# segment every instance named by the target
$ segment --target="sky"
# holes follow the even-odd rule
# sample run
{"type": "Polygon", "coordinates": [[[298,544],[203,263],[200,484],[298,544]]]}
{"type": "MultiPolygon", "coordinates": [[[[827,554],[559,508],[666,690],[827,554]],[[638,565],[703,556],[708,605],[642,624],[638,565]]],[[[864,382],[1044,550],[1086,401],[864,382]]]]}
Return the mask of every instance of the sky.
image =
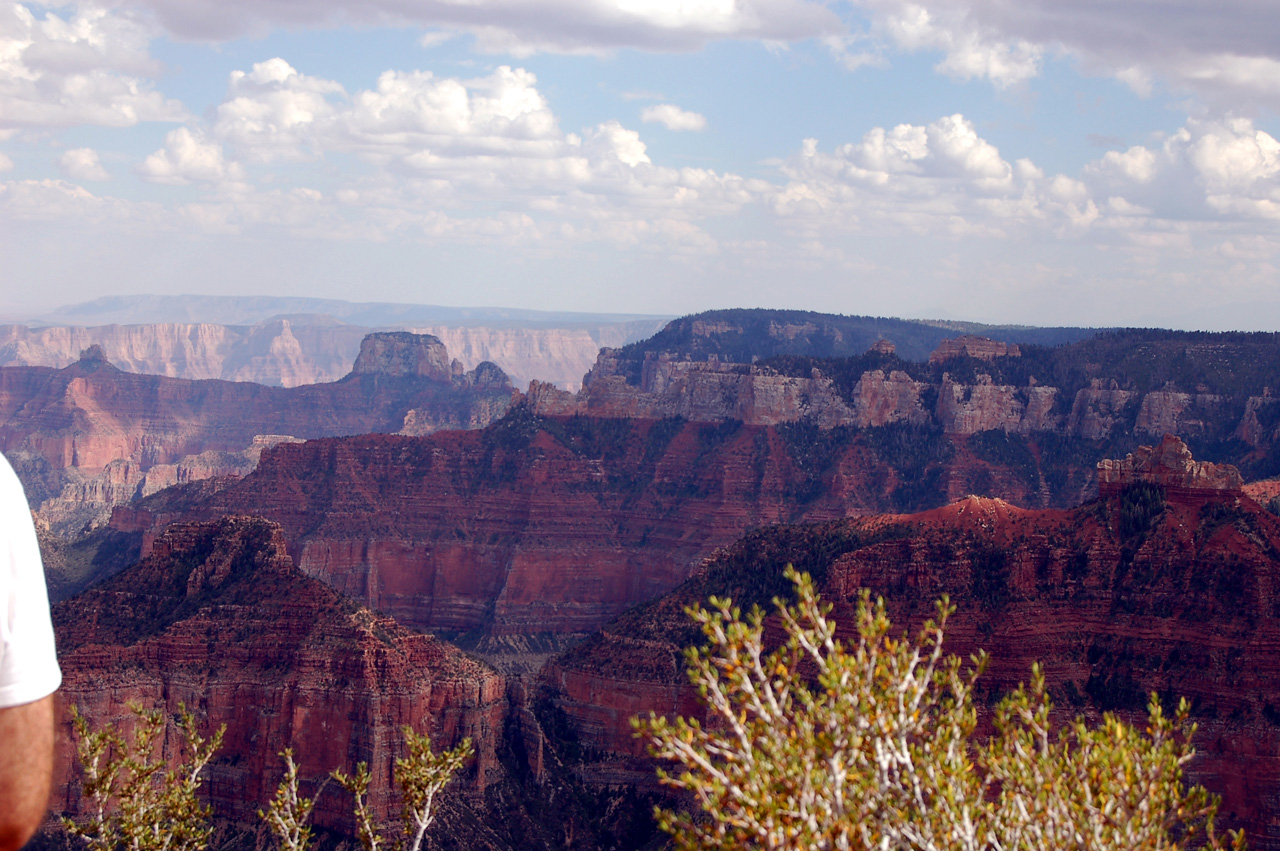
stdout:
{"type": "Polygon", "coordinates": [[[1280,7],[1272,0],[296,0],[120,0],[68,5],[0,2],[0,316],[18,317],[105,295],[138,293],[312,296],[338,299],[673,315],[725,307],[769,307],[1000,323],[1280,330],[1280,7]]]}

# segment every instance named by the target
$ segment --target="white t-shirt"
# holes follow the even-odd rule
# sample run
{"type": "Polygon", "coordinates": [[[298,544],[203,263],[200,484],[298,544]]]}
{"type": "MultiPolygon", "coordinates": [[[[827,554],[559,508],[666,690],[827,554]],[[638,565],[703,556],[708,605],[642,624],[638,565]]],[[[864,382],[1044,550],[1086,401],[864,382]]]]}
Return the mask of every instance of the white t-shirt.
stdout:
{"type": "Polygon", "coordinates": [[[61,683],[61,672],[58,665],[43,568],[36,533],[22,485],[6,459],[0,454],[0,709],[36,701],[56,691],[61,683]]]}

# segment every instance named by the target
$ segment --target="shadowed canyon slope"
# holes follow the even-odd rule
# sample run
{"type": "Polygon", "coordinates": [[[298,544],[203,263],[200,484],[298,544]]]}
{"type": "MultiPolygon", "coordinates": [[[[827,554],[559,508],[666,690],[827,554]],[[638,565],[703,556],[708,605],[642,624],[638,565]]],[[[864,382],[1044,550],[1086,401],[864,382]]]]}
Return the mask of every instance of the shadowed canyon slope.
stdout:
{"type": "Polygon", "coordinates": [[[897,626],[912,629],[933,613],[932,602],[945,592],[958,607],[948,634],[948,650],[963,657],[983,647],[993,655],[981,698],[989,704],[1027,678],[1033,661],[1042,661],[1054,699],[1063,714],[1115,710],[1139,721],[1151,690],[1166,702],[1187,696],[1200,729],[1190,776],[1223,795],[1226,821],[1249,828],[1251,848],[1280,849],[1280,755],[1274,744],[1280,736],[1280,520],[1243,494],[1233,471],[1184,465],[1185,447],[1173,439],[1129,459],[1129,477],[1116,476],[1107,497],[1072,510],[1027,511],[998,499],[970,498],[924,513],[759,530],[720,553],[704,570],[668,596],[630,611],[548,665],[543,676],[587,758],[579,769],[600,784],[651,783],[652,766],[632,737],[628,719],[640,711],[695,713],[697,698],[686,680],[680,649],[700,639],[682,609],[713,594],[770,607],[770,597],[788,592],[781,568],[790,561],[814,575],[838,622],[850,629],[859,588],[884,596],[897,626]],[[1166,488],[1164,479],[1176,470],[1184,486],[1166,488]]]}
{"type": "Polygon", "coordinates": [[[302,438],[374,432],[424,433],[442,428],[476,428],[491,422],[507,410],[513,390],[505,375],[490,363],[466,373],[435,338],[396,332],[367,336],[350,375],[338,382],[285,389],[240,382],[184,380],[122,372],[106,362],[99,348],[89,348],[78,362],[61,370],[33,367],[0,368],[0,444],[24,480],[33,502],[60,498],[43,509],[50,520],[71,528],[102,509],[173,483],[216,474],[241,474],[250,469],[262,447],[278,441],[262,435],[286,435],[302,438]]]}

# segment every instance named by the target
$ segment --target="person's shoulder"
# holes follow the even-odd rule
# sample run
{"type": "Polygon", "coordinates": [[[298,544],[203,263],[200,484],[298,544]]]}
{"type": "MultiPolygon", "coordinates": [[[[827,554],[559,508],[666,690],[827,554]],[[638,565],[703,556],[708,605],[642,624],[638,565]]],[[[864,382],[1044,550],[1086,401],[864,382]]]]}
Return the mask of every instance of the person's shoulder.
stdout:
{"type": "Polygon", "coordinates": [[[0,489],[6,492],[15,487],[21,489],[22,485],[18,477],[11,464],[2,452],[0,455],[0,489]]]}
{"type": "Polygon", "coordinates": [[[14,506],[20,506],[25,510],[27,506],[27,501],[23,485],[7,459],[0,452],[0,509],[12,511],[14,506]]]}

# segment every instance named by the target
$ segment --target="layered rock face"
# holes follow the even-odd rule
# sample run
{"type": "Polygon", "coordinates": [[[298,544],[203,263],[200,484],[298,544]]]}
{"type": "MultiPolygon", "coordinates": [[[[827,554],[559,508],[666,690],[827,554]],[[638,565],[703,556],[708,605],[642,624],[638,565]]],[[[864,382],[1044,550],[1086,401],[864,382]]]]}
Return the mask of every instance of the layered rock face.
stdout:
{"type": "MultiPolygon", "coordinates": [[[[415,628],[515,635],[588,632],[628,606],[654,597],[686,578],[715,548],[735,540],[745,529],[772,523],[836,518],[890,506],[902,474],[858,438],[830,446],[817,430],[693,424],[678,420],[638,421],[536,418],[524,407],[483,432],[442,432],[423,438],[366,436],[278,446],[264,453],[256,472],[215,494],[194,500],[184,514],[196,518],[254,511],[282,524],[291,554],[305,572],[415,628]]],[[[149,522],[142,505],[118,513],[111,526],[152,535],[174,516],[170,508],[149,522]]]]}
{"type": "Polygon", "coordinates": [[[596,324],[579,327],[487,327],[433,325],[411,328],[414,332],[432,335],[441,340],[451,353],[470,369],[485,361],[494,363],[510,376],[512,383],[522,389],[535,379],[575,393],[581,387],[583,375],[591,369],[601,348],[616,347],[647,337],[659,330],[664,323],[656,321],[635,321],[610,325],[596,324]]]}
{"type": "Polygon", "coordinates": [[[317,317],[278,318],[246,327],[208,323],[171,323],[88,327],[60,326],[35,328],[19,325],[0,325],[0,366],[43,366],[62,368],[76,362],[80,351],[97,344],[111,363],[123,371],[197,380],[218,379],[288,387],[336,380],[348,373],[367,329],[317,317]]]}
{"type": "Polygon", "coordinates": [[[29,489],[42,497],[59,496],[49,509],[58,512],[107,508],[166,483],[206,474],[242,473],[270,434],[307,438],[331,435],[409,430],[420,434],[444,428],[476,428],[504,414],[514,391],[499,369],[487,364],[464,374],[435,338],[400,334],[369,336],[358,360],[361,369],[339,382],[286,389],[237,382],[184,380],[124,373],[107,362],[102,348],[91,346],[77,363],[60,370],[31,367],[0,368],[0,446],[21,471],[51,469],[53,482],[29,482],[29,489]],[[238,459],[217,455],[234,452],[238,459]]]}
{"type": "Polygon", "coordinates": [[[947,634],[947,650],[964,658],[981,647],[992,655],[982,695],[988,706],[1027,678],[1035,660],[1044,667],[1060,721],[1081,712],[1115,711],[1142,727],[1149,692],[1159,692],[1166,706],[1182,695],[1192,702],[1199,754],[1189,766],[1189,778],[1224,796],[1223,821],[1247,828],[1251,848],[1280,849],[1280,755],[1276,748],[1280,717],[1280,520],[1238,493],[1227,500],[1212,478],[1205,489],[1185,486],[1170,490],[1164,503],[1128,497],[1128,490],[1071,511],[1028,511],[999,500],[972,497],[920,515],[861,519],[826,525],[763,530],[722,551],[704,570],[672,594],[629,612],[544,668],[543,679],[588,754],[578,769],[594,782],[649,784],[653,767],[632,737],[628,718],[641,711],[693,713],[697,703],[685,677],[680,648],[698,639],[682,608],[716,593],[746,607],[786,591],[780,569],[790,561],[814,575],[838,622],[850,630],[859,588],[886,597],[896,627],[912,630],[933,613],[932,602],[945,592],[958,607],[947,634]]]}
{"type": "MultiPolygon", "coordinates": [[[[1253,478],[1280,474],[1280,406],[1270,394],[1271,383],[1280,382],[1280,340],[1271,335],[1199,335],[1176,332],[1116,332],[1050,349],[967,335],[941,341],[925,364],[899,360],[894,343],[881,337],[863,353],[850,355],[837,316],[785,323],[771,319],[770,311],[724,311],[677,320],[653,339],[619,349],[603,349],[579,392],[573,395],[542,383],[530,384],[528,401],[538,413],[557,416],[638,417],[680,416],[698,422],[742,421],[756,426],[801,422],[824,428],[922,427],[960,438],[995,431],[1026,438],[1038,460],[1078,466],[1091,476],[1093,460],[1076,457],[1086,451],[1125,451],[1141,440],[1177,432],[1198,445],[1218,447],[1253,478]]],[[[1050,482],[1050,502],[1073,505],[1074,499],[1058,499],[1050,482]]]]}
{"type": "MultiPolygon", "coordinates": [[[[127,722],[130,702],[172,713],[184,702],[209,731],[227,725],[223,746],[205,774],[211,802],[220,817],[254,825],[257,809],[271,799],[283,771],[277,751],[291,746],[300,762],[304,793],[313,795],[328,771],[368,761],[374,778],[369,799],[376,818],[385,824],[396,818],[390,780],[392,762],[404,754],[402,725],[428,733],[439,748],[470,735],[478,752],[462,782],[477,794],[502,773],[495,756],[508,706],[504,678],[444,642],[406,630],[390,619],[361,608],[293,567],[279,527],[255,517],[226,517],[209,523],[174,526],[156,541],[150,556],[113,580],[53,609],[63,675],[63,707],[77,706],[96,724],[127,722]]],[[[55,792],[54,809],[75,813],[80,803],[68,719],[64,714],[59,757],[62,783],[55,792]]],[[[331,783],[316,801],[316,824],[352,833],[350,797],[331,783]]]]}

